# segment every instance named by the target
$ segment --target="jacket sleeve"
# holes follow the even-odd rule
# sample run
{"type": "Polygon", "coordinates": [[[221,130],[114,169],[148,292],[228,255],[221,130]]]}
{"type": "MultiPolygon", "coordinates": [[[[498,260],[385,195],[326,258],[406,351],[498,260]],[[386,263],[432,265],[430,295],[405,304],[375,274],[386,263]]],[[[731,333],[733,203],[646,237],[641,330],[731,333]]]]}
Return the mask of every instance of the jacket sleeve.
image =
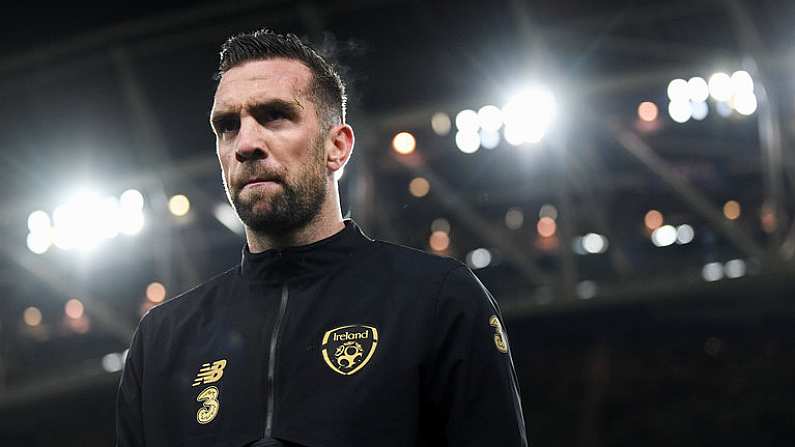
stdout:
{"type": "Polygon", "coordinates": [[[145,445],[144,440],[142,406],[142,395],[141,390],[143,358],[143,347],[141,326],[140,324],[133,336],[131,344],[127,354],[117,394],[116,407],[116,447],[141,447],[145,445]]]}
{"type": "Polygon", "coordinates": [[[501,314],[493,297],[472,272],[463,265],[449,272],[443,282],[436,305],[434,336],[430,374],[431,378],[426,389],[441,420],[447,446],[476,446],[527,447],[527,439],[515,371],[501,314]]]}

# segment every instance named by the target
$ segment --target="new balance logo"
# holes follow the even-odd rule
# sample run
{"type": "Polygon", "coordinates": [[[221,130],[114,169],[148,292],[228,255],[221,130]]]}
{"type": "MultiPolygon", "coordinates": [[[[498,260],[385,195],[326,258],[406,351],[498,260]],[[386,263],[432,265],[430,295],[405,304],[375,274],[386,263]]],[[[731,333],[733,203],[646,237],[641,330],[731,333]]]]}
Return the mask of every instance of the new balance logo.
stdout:
{"type": "Polygon", "coordinates": [[[227,364],[227,359],[222,359],[220,360],[203,364],[198,373],[193,383],[194,387],[204,384],[208,384],[218,382],[223,376],[224,369],[227,364]]]}

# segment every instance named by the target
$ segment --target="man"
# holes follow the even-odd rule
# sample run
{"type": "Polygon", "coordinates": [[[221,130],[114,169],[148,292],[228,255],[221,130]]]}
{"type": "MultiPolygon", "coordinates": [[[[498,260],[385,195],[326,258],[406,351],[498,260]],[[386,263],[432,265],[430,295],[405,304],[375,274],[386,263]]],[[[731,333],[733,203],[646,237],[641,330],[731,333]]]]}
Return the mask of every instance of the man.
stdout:
{"type": "Polygon", "coordinates": [[[457,261],[366,238],[353,221],[342,218],[335,174],[348,162],[354,143],[354,131],[345,121],[345,92],[343,82],[330,64],[296,37],[263,30],[230,38],[222,48],[218,85],[211,114],[225,190],[247,231],[241,264],[176,298],[148,311],[133,337],[118,394],[117,439],[118,446],[298,446],[321,447],[458,446],[527,446],[525,431],[508,341],[496,303],[471,271],[457,261]]]}

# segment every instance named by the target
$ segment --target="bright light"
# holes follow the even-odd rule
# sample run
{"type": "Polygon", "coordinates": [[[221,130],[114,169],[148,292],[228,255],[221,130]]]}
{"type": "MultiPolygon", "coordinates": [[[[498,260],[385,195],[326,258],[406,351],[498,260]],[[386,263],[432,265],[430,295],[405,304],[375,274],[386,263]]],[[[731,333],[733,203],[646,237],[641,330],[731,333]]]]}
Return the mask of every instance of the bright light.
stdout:
{"type": "Polygon", "coordinates": [[[214,207],[213,212],[215,218],[231,231],[239,235],[244,235],[244,227],[231,205],[228,203],[220,203],[214,207]]]}
{"type": "Polygon", "coordinates": [[[689,243],[693,241],[694,237],[694,229],[689,224],[683,224],[676,227],[677,236],[676,234],[676,243],[681,245],[689,243]]]}
{"type": "Polygon", "coordinates": [[[608,242],[607,238],[601,235],[594,233],[589,233],[584,235],[582,239],[582,246],[586,253],[593,254],[603,253],[607,250],[608,246],[608,242]]]}
{"type": "Polygon", "coordinates": [[[497,132],[502,127],[503,123],[502,110],[493,105],[487,105],[480,108],[477,113],[481,129],[491,132],[497,132]]]}
{"type": "Polygon", "coordinates": [[[510,208],[505,215],[505,224],[508,228],[512,230],[516,230],[520,228],[523,224],[524,219],[524,215],[520,208],[510,208]]]}
{"type": "Polygon", "coordinates": [[[53,242],[51,238],[51,234],[48,230],[48,232],[33,232],[28,234],[26,241],[28,249],[35,254],[42,254],[48,251],[53,242]]]}
{"type": "Polygon", "coordinates": [[[723,266],[718,262],[712,262],[704,265],[702,269],[702,275],[703,279],[710,282],[719,280],[723,278],[723,266]]]}
{"type": "Polygon", "coordinates": [[[505,137],[508,142],[514,145],[525,143],[536,143],[540,141],[554,121],[557,111],[556,101],[550,90],[540,87],[535,87],[523,91],[514,96],[503,108],[503,117],[505,125],[505,137]]]}
{"type": "Polygon", "coordinates": [[[644,217],[644,223],[646,227],[650,230],[655,230],[663,225],[664,219],[662,213],[654,209],[647,212],[644,217]]]}
{"type": "Polygon", "coordinates": [[[28,228],[31,233],[42,233],[50,231],[51,224],[51,220],[49,216],[45,211],[38,210],[31,213],[28,218],[27,223],[28,228]]]}
{"type": "Polygon", "coordinates": [[[452,124],[450,118],[446,113],[438,112],[433,115],[431,119],[431,126],[433,130],[437,135],[441,136],[445,136],[449,134],[451,129],[452,124]]]}
{"type": "Polygon", "coordinates": [[[42,315],[39,309],[33,306],[26,308],[23,313],[23,320],[26,325],[33,327],[40,325],[42,321],[42,315]]]}
{"type": "Polygon", "coordinates": [[[422,177],[417,177],[412,179],[409,185],[409,190],[412,195],[419,198],[423,197],[429,193],[430,189],[430,184],[428,180],[422,177]]]}
{"type": "Polygon", "coordinates": [[[671,102],[680,101],[688,101],[690,96],[689,91],[688,82],[683,79],[673,79],[669,84],[667,88],[667,95],[671,102]]]}
{"type": "Polygon", "coordinates": [[[548,217],[554,220],[558,219],[558,212],[557,208],[553,205],[549,204],[544,204],[540,209],[538,214],[539,218],[548,217]]]}
{"type": "Polygon", "coordinates": [[[732,279],[741,277],[746,275],[746,265],[744,261],[740,259],[734,259],[727,262],[724,267],[725,276],[732,279]]]}
{"type": "Polygon", "coordinates": [[[92,192],[80,192],[65,203],[57,207],[53,214],[53,241],[56,246],[65,250],[76,248],[87,250],[97,245],[103,240],[113,238],[118,234],[120,222],[124,222],[124,217],[119,214],[126,212],[141,214],[141,210],[120,209],[118,201],[112,197],[101,197],[97,194],[92,192]]]}
{"type": "Polygon", "coordinates": [[[123,362],[121,354],[117,353],[110,353],[102,357],[102,366],[105,371],[109,373],[117,372],[122,370],[123,362]]]}
{"type": "Polygon", "coordinates": [[[480,147],[481,143],[481,139],[479,133],[475,132],[471,132],[457,131],[455,138],[456,145],[461,152],[468,154],[476,152],[480,147]]]}
{"type": "Polygon", "coordinates": [[[168,202],[168,208],[170,212],[174,215],[179,217],[184,216],[189,212],[190,208],[190,202],[186,195],[178,194],[171,197],[168,202]]]}
{"type": "Polygon", "coordinates": [[[473,269],[479,269],[487,267],[492,261],[492,256],[489,250],[482,248],[478,248],[469,253],[466,258],[468,265],[473,269]]]}
{"type": "Polygon", "coordinates": [[[525,143],[525,139],[526,135],[518,126],[506,126],[504,129],[504,137],[506,141],[510,144],[514,146],[518,146],[525,143]]]}
{"type": "Polygon", "coordinates": [[[639,119],[646,122],[652,122],[656,120],[659,114],[658,106],[654,103],[649,101],[644,101],[639,104],[637,112],[639,119]]]}
{"type": "Polygon", "coordinates": [[[84,313],[84,306],[80,300],[73,298],[69,299],[65,305],[65,313],[69,318],[74,319],[78,319],[82,317],[84,313]]]}
{"type": "Polygon", "coordinates": [[[397,153],[405,155],[414,152],[416,146],[416,142],[415,138],[411,133],[407,132],[400,132],[393,137],[392,144],[393,148],[397,153]]]}
{"type": "Polygon", "coordinates": [[[696,102],[690,101],[691,113],[691,117],[695,120],[701,121],[707,117],[709,111],[707,103],[703,101],[696,102]]]}
{"type": "Polygon", "coordinates": [[[738,93],[733,99],[733,106],[736,111],[741,115],[748,116],[752,114],[756,111],[758,104],[756,96],[753,92],[744,91],[738,93]]]}
{"type": "Polygon", "coordinates": [[[451,228],[448,220],[444,218],[437,218],[432,221],[431,226],[431,232],[441,231],[449,234],[451,228]]]}
{"type": "Polygon", "coordinates": [[[166,290],[162,283],[156,282],[152,282],[147,286],[146,291],[146,296],[148,300],[154,303],[159,303],[165,300],[166,294],[166,290]]]}
{"type": "Polygon", "coordinates": [[[457,114],[455,119],[455,123],[458,130],[464,132],[470,133],[474,133],[478,131],[480,127],[480,123],[477,112],[469,109],[465,109],[457,114]]]}
{"type": "Polygon", "coordinates": [[[119,218],[119,231],[124,234],[129,235],[134,235],[139,233],[143,229],[144,223],[144,216],[142,212],[138,211],[133,211],[122,209],[119,218]]]}
{"type": "Polygon", "coordinates": [[[433,231],[429,239],[429,244],[432,250],[439,252],[445,250],[449,247],[450,241],[448,233],[440,231],[433,231]]]}
{"type": "Polygon", "coordinates": [[[707,82],[703,78],[699,77],[693,77],[688,80],[687,84],[688,92],[688,96],[690,100],[697,103],[706,101],[709,96],[709,88],[707,82]]]}
{"type": "Polygon", "coordinates": [[[486,149],[493,149],[499,145],[501,138],[499,131],[491,131],[481,130],[480,135],[480,141],[482,146],[486,149]]]}
{"type": "Polygon", "coordinates": [[[691,118],[692,114],[692,109],[689,100],[677,100],[669,103],[668,108],[669,115],[673,121],[681,124],[687,122],[691,118]]]}
{"type": "Polygon", "coordinates": [[[556,222],[552,218],[544,216],[537,223],[537,230],[538,234],[542,237],[549,237],[553,236],[556,232],[556,222]]]}
{"type": "Polygon", "coordinates": [[[716,101],[728,101],[734,93],[731,78],[725,73],[719,72],[712,75],[709,80],[708,85],[710,94],[716,101]]]}
{"type": "Polygon", "coordinates": [[[741,206],[737,201],[733,200],[729,200],[724,204],[723,209],[723,213],[726,218],[730,220],[736,220],[741,214],[741,206]]]}
{"type": "Polygon", "coordinates": [[[731,77],[731,81],[733,89],[735,93],[746,92],[754,92],[754,82],[750,74],[747,71],[741,70],[733,73],[731,77]]]}
{"type": "Polygon", "coordinates": [[[671,225],[663,225],[652,232],[651,239],[653,244],[658,247],[662,247],[669,246],[675,243],[677,239],[677,232],[676,228],[671,225]]]}
{"type": "Polygon", "coordinates": [[[134,189],[130,189],[123,192],[120,196],[119,200],[119,204],[122,209],[136,210],[139,211],[143,209],[144,203],[144,197],[139,191],[134,189]]]}

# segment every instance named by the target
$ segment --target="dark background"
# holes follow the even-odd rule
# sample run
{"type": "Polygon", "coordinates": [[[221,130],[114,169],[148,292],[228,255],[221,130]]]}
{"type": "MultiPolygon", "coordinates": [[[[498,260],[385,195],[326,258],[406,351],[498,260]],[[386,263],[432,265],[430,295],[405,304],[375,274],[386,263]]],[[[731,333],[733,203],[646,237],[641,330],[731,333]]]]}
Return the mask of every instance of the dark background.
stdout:
{"type": "Polygon", "coordinates": [[[465,260],[472,250],[484,246],[494,254],[490,266],[474,270],[500,302],[507,322],[531,444],[593,446],[670,445],[695,446],[795,445],[793,293],[793,174],[795,1],[395,1],[340,2],[276,1],[135,3],[100,7],[5,7],[0,30],[0,150],[2,202],[0,224],[0,446],[107,445],[113,440],[113,403],[119,373],[102,369],[103,355],[124,350],[146,302],[144,289],[152,280],[164,283],[169,298],[238,262],[242,239],[217,221],[211,210],[225,200],[207,120],[220,44],[231,34],[264,26],[305,36],[341,64],[350,92],[349,121],[357,131],[356,151],[341,181],[344,209],[372,236],[427,250],[431,221],[444,216],[450,223],[450,248],[436,253],[465,260]],[[25,248],[27,214],[37,209],[52,211],[74,187],[85,183],[116,195],[133,186],[145,194],[146,227],[139,236],[115,238],[90,255],[52,248],[41,256],[25,248]],[[537,145],[517,149],[504,142],[496,149],[464,154],[456,149],[453,134],[440,136],[431,131],[430,116],[490,104],[502,105],[517,87],[534,80],[554,89],[560,110],[554,135],[537,145]],[[668,81],[743,68],[753,74],[760,107],[751,117],[719,117],[712,108],[706,120],[675,124],[666,114],[668,81]],[[691,244],[654,247],[642,220],[651,208],[663,211],[667,223],[692,225],[696,235],[691,244]],[[747,265],[744,277],[705,282],[701,271],[707,263],[737,260],[747,265]],[[611,243],[604,254],[581,256],[570,250],[574,237],[591,232],[605,234],[611,243]],[[560,211],[555,241],[542,241],[536,231],[537,212],[546,203],[560,211]],[[75,332],[63,315],[65,301],[81,297],[90,326],[86,333],[75,332]],[[619,135],[635,135],[660,158],[663,169],[644,163],[619,135]],[[405,158],[390,149],[392,136],[408,130],[417,138],[417,153],[405,158]],[[635,109],[643,101],[654,101],[661,110],[653,131],[639,124],[635,109]],[[166,212],[166,198],[178,192],[191,198],[191,213],[179,219],[166,212]],[[431,192],[421,199],[408,194],[408,182],[418,174],[431,180],[431,192]],[[728,199],[742,203],[741,218],[728,222],[719,211],[728,199]],[[507,230],[503,217],[510,207],[523,210],[524,226],[507,230]],[[26,307],[39,307],[44,322],[34,329],[21,322],[26,307]],[[766,229],[760,217],[772,211],[776,225],[766,229]]]}

